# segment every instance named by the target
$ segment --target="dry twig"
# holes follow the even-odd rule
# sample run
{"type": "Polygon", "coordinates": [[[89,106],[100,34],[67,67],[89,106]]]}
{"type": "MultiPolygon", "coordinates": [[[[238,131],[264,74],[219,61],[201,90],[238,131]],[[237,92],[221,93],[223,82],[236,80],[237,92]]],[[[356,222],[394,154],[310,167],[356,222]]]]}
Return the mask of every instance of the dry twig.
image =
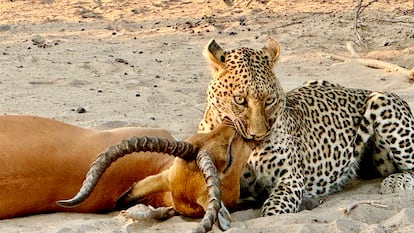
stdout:
{"type": "Polygon", "coordinates": [[[362,200],[364,201],[359,201],[354,203],[350,205],[346,208],[338,208],[338,210],[343,212],[343,213],[347,215],[355,208],[359,205],[363,204],[367,204],[375,207],[382,208],[388,208],[388,206],[380,203],[378,201],[366,200],[362,200]]]}
{"type": "Polygon", "coordinates": [[[414,67],[410,70],[402,67],[398,65],[383,61],[374,59],[370,59],[362,58],[358,55],[353,47],[353,43],[348,41],[346,45],[351,54],[351,57],[342,56],[340,55],[321,53],[319,54],[320,56],[329,58],[334,60],[338,60],[344,62],[354,61],[362,65],[373,68],[380,69],[385,69],[390,72],[395,71],[393,72],[398,72],[408,77],[409,80],[414,81],[414,67]]]}
{"type": "Polygon", "coordinates": [[[374,3],[380,1],[378,0],[370,0],[368,3],[364,4],[363,3],[364,0],[357,0],[357,4],[355,8],[355,14],[353,28],[357,36],[357,43],[360,45],[365,45],[363,41],[364,39],[360,34],[358,30],[358,26],[359,18],[362,13],[366,8],[374,3]]]}
{"type": "Polygon", "coordinates": [[[359,56],[355,50],[353,46],[353,42],[349,41],[346,43],[346,48],[350,51],[351,55],[351,58],[358,58],[359,56]]]}

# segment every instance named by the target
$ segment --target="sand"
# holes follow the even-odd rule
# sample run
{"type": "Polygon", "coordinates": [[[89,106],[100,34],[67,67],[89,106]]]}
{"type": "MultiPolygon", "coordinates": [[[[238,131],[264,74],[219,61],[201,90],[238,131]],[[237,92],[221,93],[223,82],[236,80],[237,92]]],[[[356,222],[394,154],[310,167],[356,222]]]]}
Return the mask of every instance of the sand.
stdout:
{"type": "MultiPolygon", "coordinates": [[[[400,73],[366,67],[354,62],[341,62],[322,57],[318,53],[329,53],[350,56],[345,44],[349,41],[357,41],[357,36],[353,30],[355,2],[342,0],[314,1],[297,0],[285,1],[242,1],[232,8],[219,1],[186,0],[154,1],[98,0],[94,1],[15,0],[0,2],[0,114],[29,114],[47,117],[84,127],[101,129],[125,126],[143,126],[167,129],[179,140],[196,132],[206,101],[205,93],[210,77],[202,52],[208,41],[213,38],[226,49],[244,46],[260,49],[269,35],[280,41],[282,50],[281,57],[275,71],[285,90],[293,89],[307,80],[324,79],[350,87],[390,91],[398,94],[414,108],[414,84],[400,73]]],[[[343,192],[326,197],[321,205],[311,211],[262,218],[257,210],[250,209],[233,213],[233,223],[230,232],[414,232],[414,192],[378,195],[379,180],[353,182],[343,192]],[[377,201],[380,205],[373,205],[362,202],[346,215],[341,209],[362,201],[377,201]]],[[[354,46],[361,57],[387,61],[410,69],[414,67],[414,12],[412,0],[380,1],[369,6],[360,16],[359,31],[364,40],[364,46],[354,46]]],[[[126,224],[117,212],[106,214],[53,213],[0,221],[1,232],[170,232],[183,232],[194,227],[197,221],[177,216],[163,222],[126,224]]],[[[220,232],[216,226],[213,232],[220,232]]]]}

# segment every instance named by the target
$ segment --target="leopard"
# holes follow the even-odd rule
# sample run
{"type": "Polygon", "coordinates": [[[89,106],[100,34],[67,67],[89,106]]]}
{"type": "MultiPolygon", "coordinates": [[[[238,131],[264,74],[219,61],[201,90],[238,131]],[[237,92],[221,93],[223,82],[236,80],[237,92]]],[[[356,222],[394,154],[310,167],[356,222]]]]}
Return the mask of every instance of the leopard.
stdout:
{"type": "Polygon", "coordinates": [[[341,191],[351,180],[359,177],[364,171],[374,177],[383,178],[378,192],[383,194],[403,192],[414,188],[414,117],[407,102],[394,93],[353,88],[349,88],[323,80],[309,81],[290,91],[285,92],[273,69],[280,56],[280,44],[270,36],[262,49],[240,47],[230,50],[224,50],[213,38],[207,45],[204,53],[210,66],[212,76],[206,93],[207,101],[203,116],[199,124],[198,132],[208,132],[214,129],[223,121],[231,121],[239,134],[256,143],[245,166],[240,185],[243,194],[254,198],[261,208],[261,215],[266,216],[298,212],[301,204],[306,198],[321,197],[341,191]]]}

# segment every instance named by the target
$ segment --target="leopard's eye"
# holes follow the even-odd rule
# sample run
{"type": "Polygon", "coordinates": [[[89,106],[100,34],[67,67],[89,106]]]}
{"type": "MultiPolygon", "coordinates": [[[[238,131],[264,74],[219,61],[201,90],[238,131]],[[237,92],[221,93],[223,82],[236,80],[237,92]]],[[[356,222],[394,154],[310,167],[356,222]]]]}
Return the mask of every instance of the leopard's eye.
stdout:
{"type": "Polygon", "coordinates": [[[246,103],[246,99],[244,97],[240,96],[234,96],[234,102],[239,105],[245,105],[246,103]]]}
{"type": "Polygon", "coordinates": [[[276,98],[274,97],[268,97],[265,101],[265,106],[270,106],[271,105],[275,102],[276,98]]]}

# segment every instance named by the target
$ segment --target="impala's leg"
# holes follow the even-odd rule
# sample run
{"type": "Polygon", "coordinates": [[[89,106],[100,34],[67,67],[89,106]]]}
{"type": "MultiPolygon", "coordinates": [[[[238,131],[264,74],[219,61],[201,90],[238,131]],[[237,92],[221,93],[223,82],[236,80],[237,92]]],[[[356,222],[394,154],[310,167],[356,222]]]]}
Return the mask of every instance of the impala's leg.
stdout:
{"type": "Polygon", "coordinates": [[[230,224],[232,220],[231,217],[230,213],[226,207],[225,206],[223,202],[221,202],[220,209],[218,215],[218,222],[220,229],[224,231],[229,229],[230,228],[230,224]]]}
{"type": "Polygon", "coordinates": [[[145,221],[156,219],[154,220],[160,220],[167,219],[171,217],[175,214],[173,207],[160,207],[156,208],[142,204],[138,204],[126,210],[123,210],[119,213],[126,218],[131,218],[129,219],[145,221]]]}
{"type": "MultiPolygon", "coordinates": [[[[197,198],[197,202],[200,206],[204,206],[203,207],[206,212],[206,214],[203,219],[201,223],[198,227],[209,228],[214,224],[215,220],[213,216],[215,215],[215,210],[211,209],[208,208],[210,203],[209,202],[209,197],[206,195],[202,195],[197,198]],[[208,225],[210,226],[206,226],[206,224],[208,225]]],[[[230,228],[231,220],[232,222],[230,213],[225,206],[223,202],[220,202],[219,205],[220,205],[219,210],[217,214],[217,222],[219,226],[220,229],[224,231],[229,229],[230,228]]],[[[204,230],[200,228],[202,232],[204,230]]]]}
{"type": "Polygon", "coordinates": [[[144,198],[148,195],[160,192],[166,192],[170,191],[168,175],[171,169],[168,169],[156,175],[149,176],[142,180],[136,183],[126,192],[119,198],[117,202],[117,206],[127,206],[140,200],[144,198]]]}

